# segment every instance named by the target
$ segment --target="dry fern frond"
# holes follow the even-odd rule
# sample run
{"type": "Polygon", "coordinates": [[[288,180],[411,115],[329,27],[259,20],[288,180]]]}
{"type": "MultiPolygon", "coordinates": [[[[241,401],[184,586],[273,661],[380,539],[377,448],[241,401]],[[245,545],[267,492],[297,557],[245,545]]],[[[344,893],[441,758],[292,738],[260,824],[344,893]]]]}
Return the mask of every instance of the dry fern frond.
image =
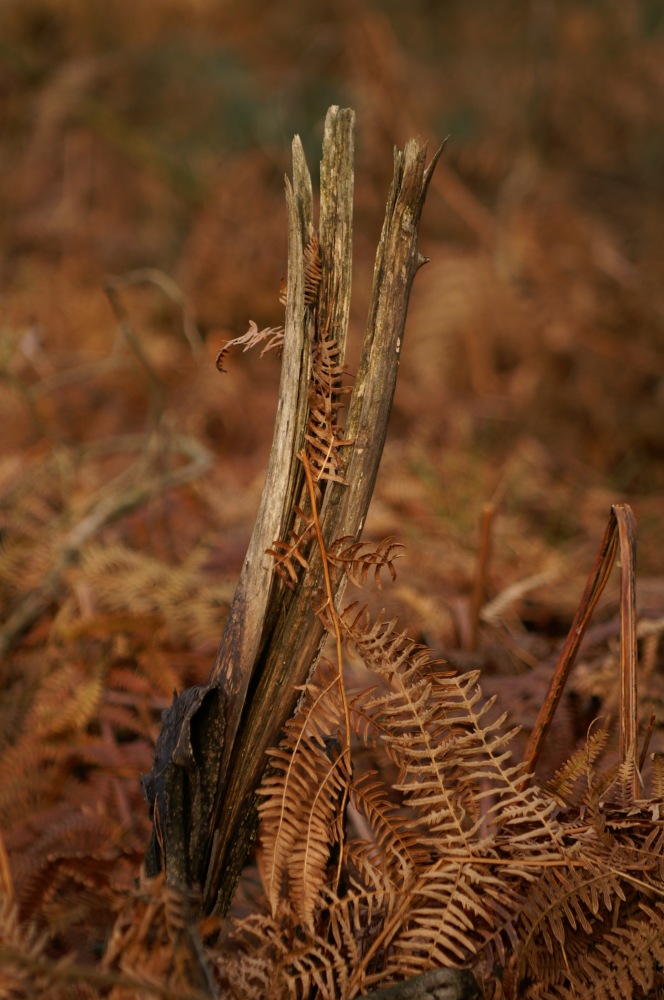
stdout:
{"type": "MultiPolygon", "coordinates": [[[[380,938],[384,928],[396,926],[407,902],[409,887],[407,878],[399,889],[377,865],[365,862],[361,852],[352,849],[358,845],[349,845],[347,885],[343,896],[328,894],[325,913],[329,922],[329,932],[338,950],[345,954],[348,968],[355,973],[360,969],[366,956],[380,938]]],[[[383,978],[384,952],[379,948],[360,975],[355,975],[351,995],[359,988],[364,988],[372,982],[372,975],[378,981],[383,978]]],[[[342,997],[346,995],[340,991],[337,995],[342,997]]]]}
{"type": "Polygon", "coordinates": [[[353,443],[344,437],[338,423],[337,415],[342,403],[342,396],[350,390],[341,384],[345,368],[337,362],[341,351],[335,339],[323,335],[317,337],[312,347],[312,369],[309,394],[309,413],[305,437],[307,458],[313,471],[316,483],[322,480],[346,484],[342,472],[343,463],[339,449],[353,443]]]}
{"type": "MultiPolygon", "coordinates": [[[[324,916],[336,945],[353,971],[348,988],[351,992],[395,975],[413,975],[438,965],[469,964],[485,949],[504,958],[506,941],[512,937],[530,885],[548,864],[565,866],[563,829],[553,816],[555,802],[535,788],[522,789],[522,768],[509,763],[508,744],[513,734],[502,732],[503,717],[487,721],[493,704],[482,701],[475,674],[458,677],[443,673],[427,652],[380,618],[373,623],[353,606],[341,616],[341,629],[368,666],[389,682],[388,693],[364,693],[347,703],[356,734],[382,746],[399,771],[391,793],[399,793],[399,803],[392,803],[375,775],[351,782],[351,800],[372,828],[373,840],[352,842],[344,848],[343,885],[326,878],[329,853],[336,842],[335,824],[344,790],[324,748],[342,719],[335,676],[323,673],[309,684],[299,715],[288,726],[288,752],[278,751],[271,756],[280,773],[263,781],[261,815],[267,835],[263,841],[266,882],[274,920],[287,900],[289,917],[312,930],[324,916]],[[314,829],[309,817],[317,780],[328,793],[326,811],[314,834],[323,842],[307,844],[314,829]],[[289,888],[302,879],[307,855],[313,852],[318,862],[310,895],[289,888]]],[[[308,955],[314,965],[320,956],[308,955]]]]}
{"type": "Polygon", "coordinates": [[[152,732],[163,698],[146,677],[138,684],[127,683],[128,668],[115,669],[113,652],[114,636],[93,638],[83,629],[36,655],[34,667],[29,659],[25,665],[35,671],[24,678],[26,702],[12,741],[3,746],[0,755],[0,817],[22,913],[58,935],[59,948],[89,959],[97,946],[95,935],[107,933],[111,902],[120,886],[129,886],[144,850],[147,824],[138,779],[149,767],[152,755],[152,732]],[[124,698],[122,705],[112,705],[112,697],[124,698]]]}
{"type": "Polygon", "coordinates": [[[403,545],[390,536],[382,540],[376,548],[367,543],[355,540],[348,536],[339,539],[334,542],[326,555],[330,564],[337,572],[340,568],[356,586],[361,587],[366,583],[369,572],[373,570],[374,582],[378,589],[382,589],[381,570],[387,568],[393,582],[396,578],[395,560],[402,557],[403,545]]]}
{"type": "Polygon", "coordinates": [[[582,995],[594,1000],[612,1000],[616,997],[632,1000],[633,997],[657,995],[662,984],[664,961],[664,905],[661,901],[648,904],[644,900],[638,904],[638,911],[618,927],[607,929],[594,947],[577,945],[573,951],[572,973],[567,986],[557,991],[557,996],[571,998],[582,995]]]}
{"type": "Polygon", "coordinates": [[[587,933],[592,933],[592,921],[599,915],[601,905],[610,912],[619,899],[626,899],[618,874],[609,870],[601,861],[601,852],[594,857],[589,851],[580,850],[570,855],[570,861],[576,860],[578,865],[570,864],[564,868],[553,868],[544,872],[531,889],[520,914],[520,961],[532,964],[533,973],[538,974],[537,961],[532,959],[538,953],[531,947],[538,937],[550,954],[561,948],[559,962],[564,965],[563,953],[569,933],[580,927],[587,933]]]}
{"type": "MultiPolygon", "coordinates": [[[[311,309],[317,305],[320,286],[323,275],[319,240],[315,232],[309,239],[303,251],[304,301],[305,306],[311,309]]],[[[286,280],[282,278],[279,297],[279,301],[284,307],[287,303],[287,294],[288,288],[286,280]]]]}
{"type": "Polygon", "coordinates": [[[591,772],[595,763],[604,751],[609,737],[608,722],[589,736],[585,743],[573,753],[569,759],[561,766],[546,784],[546,791],[563,805],[569,805],[574,799],[573,793],[575,788],[580,782],[585,780],[588,789],[592,779],[591,772]]]}
{"type": "MultiPolygon", "coordinates": [[[[529,968],[529,978],[552,986],[546,996],[571,996],[576,988],[583,995],[610,997],[617,996],[614,972],[626,995],[632,996],[632,986],[625,977],[630,954],[634,951],[636,975],[644,974],[644,956],[638,957],[650,932],[644,933],[644,913],[650,913],[655,904],[654,922],[661,941],[662,905],[652,902],[664,892],[664,822],[658,818],[659,810],[645,803],[643,809],[607,809],[601,829],[597,824],[583,828],[570,822],[570,832],[576,841],[570,849],[568,867],[544,872],[528,897],[520,918],[517,954],[521,970],[529,968]],[[610,962],[606,974],[599,979],[597,963],[600,954],[606,957],[610,950],[616,958],[614,969],[610,962]]],[[[656,968],[660,986],[663,978],[659,967],[654,963],[648,966],[648,975],[656,968]]]]}
{"type": "Polygon", "coordinates": [[[303,251],[304,277],[304,301],[306,306],[313,307],[317,303],[320,283],[322,279],[322,271],[319,240],[315,233],[309,240],[303,251]]]}
{"type": "Polygon", "coordinates": [[[243,353],[264,342],[261,357],[272,349],[278,349],[283,345],[284,330],[281,326],[273,328],[269,327],[259,331],[257,325],[254,321],[250,321],[249,330],[244,334],[227,342],[217,355],[216,360],[216,367],[221,372],[227,372],[224,363],[231,350],[236,347],[243,347],[243,353]]]}
{"type": "Polygon", "coordinates": [[[338,694],[338,676],[323,667],[320,685],[308,686],[298,715],[287,724],[284,739],[278,748],[269,753],[270,768],[259,790],[262,800],[259,807],[264,855],[266,892],[274,915],[283,899],[288,899],[298,917],[308,927],[313,927],[313,913],[323,887],[330,877],[328,871],[331,848],[342,841],[343,814],[349,779],[347,757],[342,751],[337,735],[343,724],[343,706],[338,694]]]}
{"type": "MultiPolygon", "coordinates": [[[[418,832],[408,829],[404,821],[404,810],[389,799],[387,788],[373,772],[358,775],[351,784],[351,802],[367,820],[375,837],[373,842],[356,842],[347,849],[362,853],[362,868],[372,861],[379,866],[386,876],[394,869],[393,882],[402,886],[423,861],[426,850],[421,844],[418,832]]],[[[352,715],[357,704],[351,702],[352,715]]]]}
{"type": "Polygon", "coordinates": [[[298,581],[299,577],[296,565],[306,570],[309,564],[306,552],[309,545],[315,534],[314,520],[308,516],[299,507],[294,510],[299,523],[288,531],[288,541],[275,541],[270,549],[266,550],[266,554],[273,557],[275,571],[280,578],[290,589],[294,589],[298,581]]]}
{"type": "Polygon", "coordinates": [[[314,994],[331,999],[347,995],[349,971],[343,949],[337,948],[335,943],[298,924],[287,909],[276,918],[255,914],[236,923],[232,938],[232,961],[225,958],[219,962],[222,981],[232,997],[242,1000],[285,1000],[290,997],[304,1000],[314,994]]]}
{"type": "Polygon", "coordinates": [[[79,564],[72,573],[72,578],[86,583],[92,589],[92,598],[101,609],[114,613],[128,612],[137,618],[158,615],[173,640],[199,642],[216,634],[220,619],[227,611],[232,594],[229,586],[222,583],[210,583],[202,573],[202,566],[208,554],[203,548],[195,549],[182,564],[174,566],[147,554],[116,543],[107,545],[91,544],[84,549],[79,564]]]}
{"type": "Polygon", "coordinates": [[[48,935],[38,931],[33,925],[23,924],[20,919],[17,905],[6,895],[0,893],[0,996],[20,996],[22,991],[27,992],[33,979],[29,969],[30,964],[41,956],[48,941],[48,935]]]}
{"type": "MultiPolygon", "coordinates": [[[[53,936],[37,930],[33,924],[20,921],[17,908],[5,896],[0,896],[0,992],[3,997],[38,997],[42,1000],[98,1000],[102,997],[111,997],[115,1000],[134,1000],[138,997],[155,998],[164,1000],[202,1000],[209,995],[193,989],[170,988],[166,977],[151,977],[144,968],[134,975],[76,962],[73,951],[59,958],[53,955],[62,939],[60,932],[53,936]]],[[[111,914],[116,901],[106,898],[106,921],[111,914]]],[[[143,926],[142,930],[147,940],[151,928],[143,926]]]]}
{"type": "Polygon", "coordinates": [[[209,997],[215,990],[202,943],[193,916],[193,900],[182,892],[167,885],[162,875],[148,880],[143,874],[138,890],[126,902],[118,916],[103,959],[103,969],[118,970],[131,977],[136,985],[157,986],[164,992],[174,995],[209,997]]]}
{"type": "Polygon", "coordinates": [[[299,954],[296,948],[283,977],[288,988],[289,996],[300,997],[304,1000],[315,990],[317,995],[325,997],[344,996],[350,972],[345,955],[337,950],[333,944],[323,938],[312,938],[299,954]]]}
{"type": "Polygon", "coordinates": [[[266,916],[255,914],[236,924],[235,931],[231,938],[231,949],[228,956],[224,953],[215,959],[215,966],[226,996],[239,1000],[261,1000],[278,994],[278,983],[275,971],[278,935],[280,930],[279,924],[266,916]]]}
{"type": "Polygon", "coordinates": [[[514,832],[521,822],[535,824],[555,841],[561,836],[556,823],[548,822],[555,804],[520,789],[521,766],[509,764],[509,746],[515,731],[503,732],[504,716],[487,722],[494,700],[484,701],[477,683],[478,672],[457,676],[442,671],[440,663],[431,659],[428,651],[394,629],[394,622],[386,623],[380,618],[374,623],[351,605],[340,619],[347,636],[367,666],[388,680],[392,690],[365,703],[364,710],[375,718],[375,724],[387,752],[401,770],[397,787],[434,836],[452,836],[447,848],[472,843],[482,828],[486,831],[506,825],[514,832]],[[483,781],[491,782],[491,791],[481,791],[477,784],[483,781]]]}

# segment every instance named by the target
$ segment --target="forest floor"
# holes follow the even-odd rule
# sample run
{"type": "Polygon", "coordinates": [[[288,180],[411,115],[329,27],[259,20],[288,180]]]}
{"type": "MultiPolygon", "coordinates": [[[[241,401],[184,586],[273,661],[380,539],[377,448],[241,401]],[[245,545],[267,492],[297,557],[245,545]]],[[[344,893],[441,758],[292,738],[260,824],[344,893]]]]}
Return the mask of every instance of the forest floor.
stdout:
{"type": "MultiPolygon", "coordinates": [[[[100,951],[114,919],[107,902],[131,888],[147,843],[149,822],[139,780],[150,768],[161,713],[173,693],[208,676],[251,531],[271,442],[279,374],[276,355],[234,354],[224,375],[214,367],[218,349],[250,324],[274,327],[282,321],[279,293],[286,266],[284,175],[290,171],[290,137],[299,132],[315,172],[326,107],[333,102],[357,111],[354,290],[349,366],[352,371],[368,305],[374,253],[392,172],[392,148],[414,134],[447,146],[425,208],[420,243],[430,263],[417,274],[387,445],[364,536],[377,542],[391,535],[406,545],[396,583],[371,599],[456,668],[480,668],[484,693],[498,693],[511,720],[528,732],[545,692],[551,665],[571,622],[614,502],[630,503],[638,525],[638,611],[641,622],[640,722],[658,715],[650,750],[664,752],[661,631],[664,626],[664,251],[664,19],[656,3],[533,3],[503,16],[495,4],[360,3],[259,5],[166,0],[154,5],[119,0],[103,10],[85,0],[10,0],[0,7],[0,283],[0,538],[0,651],[0,824],[3,885],[25,920],[47,928],[53,951],[87,960],[100,951]],[[489,504],[490,546],[479,613],[473,598],[489,504]]],[[[618,579],[600,601],[541,765],[546,774],[583,742],[594,719],[618,714],[618,579]]],[[[248,874],[245,899],[258,891],[248,874]]]]}

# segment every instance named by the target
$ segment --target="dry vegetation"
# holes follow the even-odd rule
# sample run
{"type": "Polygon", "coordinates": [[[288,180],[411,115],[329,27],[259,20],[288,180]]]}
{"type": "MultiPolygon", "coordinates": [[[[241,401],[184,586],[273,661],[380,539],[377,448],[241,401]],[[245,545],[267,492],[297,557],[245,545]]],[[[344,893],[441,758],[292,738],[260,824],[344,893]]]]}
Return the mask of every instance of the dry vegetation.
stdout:
{"type": "MultiPolygon", "coordinates": [[[[189,901],[158,882],[135,884],[150,832],[139,776],[149,771],[161,716],[174,691],[207,679],[249,537],[270,444],[278,378],[276,355],[233,354],[221,376],[213,361],[222,344],[248,327],[280,324],[279,288],[286,261],[283,189],[292,132],[301,133],[311,164],[316,163],[324,113],[331,100],[357,109],[354,299],[349,363],[364,321],[374,251],[392,171],[391,148],[412,135],[451,139],[429,194],[419,245],[432,260],[416,280],[391,428],[364,537],[394,537],[406,545],[396,584],[365,596],[372,619],[346,625],[359,655],[382,605],[454,669],[480,671],[482,692],[497,695],[516,736],[515,760],[523,751],[613,503],[629,501],[638,523],[639,746],[652,711],[657,715],[644,769],[649,806],[630,815],[632,772],[611,770],[617,758],[619,626],[617,584],[610,583],[596,610],[539,764],[542,782],[587,741],[600,758],[578,757],[574,791],[565,772],[547,792],[523,792],[524,853],[483,909],[475,895],[476,873],[488,867],[485,845],[460,824],[452,848],[466,857],[466,912],[475,916],[457,950],[431,952],[433,962],[506,966],[503,984],[493,971],[486,987],[496,995],[565,996],[561,968],[571,961],[590,996],[645,996],[662,985],[662,774],[648,756],[664,752],[661,631],[664,626],[664,184],[664,20],[657,2],[450,3],[220,4],[207,0],[91,4],[84,0],[6,0],[0,7],[0,200],[2,307],[0,318],[0,594],[3,628],[0,638],[0,996],[96,997],[193,996],[192,955],[219,930],[213,917],[194,931],[189,901]],[[519,904],[534,861],[550,865],[549,892],[575,838],[593,841],[574,863],[605,866],[565,917],[580,930],[567,938],[556,921],[529,926],[519,904]],[[589,991],[626,939],[646,942],[602,992],[589,991]],[[493,504],[489,553],[481,560],[482,515],[493,504]],[[509,963],[513,929],[525,946],[509,963]]],[[[415,765],[402,759],[403,704],[362,693],[375,662],[346,666],[358,741],[349,884],[330,890],[327,854],[302,888],[283,871],[289,849],[271,829],[240,887],[235,912],[243,920],[232,960],[219,958],[229,996],[308,995],[308,974],[324,995],[352,997],[389,977],[426,967],[398,935],[370,950],[396,911],[388,893],[359,919],[347,900],[366,894],[368,871],[396,874],[376,856],[401,858],[418,885],[437,871],[432,856],[454,810],[426,828],[415,765]],[[400,770],[410,827],[395,822],[392,767],[400,770]],[[328,893],[326,925],[311,886],[328,893]],[[302,967],[279,965],[298,945],[302,967]],[[388,752],[378,754],[372,732],[381,727],[388,752]]],[[[453,717],[469,744],[453,744],[494,795],[482,822],[501,872],[512,862],[500,808],[516,778],[496,754],[474,682],[438,674],[437,712],[428,719],[430,736],[453,717]]],[[[414,691],[430,666],[408,645],[387,655],[377,671],[408,674],[414,691]]],[[[325,771],[332,750],[322,733],[307,772],[325,771]]],[[[456,772],[458,802],[479,808],[480,795],[456,772]]],[[[263,812],[268,824],[284,787],[273,777],[263,812]]],[[[322,670],[306,698],[336,697],[322,670]]],[[[329,734],[344,707],[325,706],[329,734]]],[[[299,721],[289,729],[290,751],[301,742],[299,721]]]]}

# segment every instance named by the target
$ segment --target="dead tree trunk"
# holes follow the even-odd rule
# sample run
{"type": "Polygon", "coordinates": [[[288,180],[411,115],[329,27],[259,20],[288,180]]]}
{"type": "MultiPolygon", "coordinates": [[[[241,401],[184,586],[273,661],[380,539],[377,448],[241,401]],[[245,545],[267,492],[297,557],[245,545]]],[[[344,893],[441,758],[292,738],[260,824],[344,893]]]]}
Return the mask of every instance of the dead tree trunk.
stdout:
{"type": "MultiPolygon", "coordinates": [[[[293,179],[285,181],[289,220],[288,284],[281,383],[272,450],[256,523],[209,684],[178,697],[165,718],[154,767],[145,784],[153,815],[153,837],[145,864],[149,875],[165,868],[168,884],[200,888],[203,912],[226,913],[257,831],[255,792],[264,771],[267,749],[278,742],[280,731],[297,706],[298,691],[319,659],[324,629],[314,610],[314,599],[323,587],[322,562],[315,546],[294,590],[287,589],[274,573],[274,561],[265,551],[289,535],[304,488],[302,463],[297,458],[305,442],[311,409],[312,353],[323,340],[335,343],[335,364],[343,367],[351,290],[354,112],[334,107],[328,112],[324,134],[318,232],[314,226],[312,186],[299,137],[293,141],[293,179]]],[[[326,545],[343,536],[360,537],[382,454],[393,397],[411,287],[417,270],[426,259],[418,252],[418,229],[426,193],[440,150],[426,167],[426,146],[411,139],[402,152],[395,151],[394,174],[376,258],[371,304],[359,365],[348,407],[341,474],[320,481],[320,523],[326,545]]],[[[345,582],[341,576],[336,586],[339,597],[345,582]]]]}

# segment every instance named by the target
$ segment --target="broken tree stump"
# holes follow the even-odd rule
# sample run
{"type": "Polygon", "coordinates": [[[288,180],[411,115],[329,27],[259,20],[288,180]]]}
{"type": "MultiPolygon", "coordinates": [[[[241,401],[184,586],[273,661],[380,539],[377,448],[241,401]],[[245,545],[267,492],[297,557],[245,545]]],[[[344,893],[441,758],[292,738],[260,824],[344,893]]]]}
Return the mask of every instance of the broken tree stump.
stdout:
{"type": "MultiPolygon", "coordinates": [[[[322,560],[315,544],[293,590],[287,589],[274,572],[274,558],[266,552],[293,528],[305,488],[303,468],[298,457],[307,439],[316,387],[312,387],[312,355],[333,343],[336,373],[343,371],[351,291],[354,111],[332,107],[327,114],[323,143],[318,229],[314,223],[312,184],[299,137],[293,141],[293,178],[286,181],[289,227],[288,278],[281,380],[272,448],[255,526],[208,685],[177,699],[166,714],[155,767],[146,780],[154,831],[145,865],[149,875],[163,869],[170,884],[200,890],[202,913],[226,914],[258,829],[255,794],[265,769],[267,749],[277,743],[284,724],[294,712],[300,691],[319,659],[325,630],[315,611],[315,598],[324,586],[322,560]]],[[[319,477],[321,532],[326,545],[341,537],[360,538],[383,450],[394,393],[410,293],[415,275],[425,259],[418,250],[418,229],[428,186],[441,150],[426,165],[426,146],[416,139],[394,154],[394,174],[376,257],[371,302],[358,369],[350,395],[343,439],[335,439],[343,460],[333,475],[319,477]]],[[[335,598],[341,595],[346,580],[341,572],[335,584],[335,598]]],[[[335,377],[331,394],[349,393],[335,377]]]]}

